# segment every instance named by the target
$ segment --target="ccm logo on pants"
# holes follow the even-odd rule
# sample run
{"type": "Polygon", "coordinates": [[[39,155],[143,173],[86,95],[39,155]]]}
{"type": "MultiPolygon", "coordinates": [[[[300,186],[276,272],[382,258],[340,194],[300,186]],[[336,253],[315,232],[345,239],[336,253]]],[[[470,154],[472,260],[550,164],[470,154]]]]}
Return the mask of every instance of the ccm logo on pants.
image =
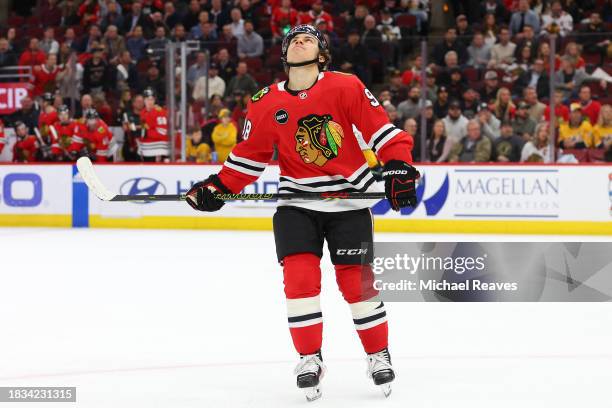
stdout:
{"type": "Polygon", "coordinates": [[[367,248],[363,249],[338,249],[336,253],[336,255],[358,255],[367,254],[367,248]]]}

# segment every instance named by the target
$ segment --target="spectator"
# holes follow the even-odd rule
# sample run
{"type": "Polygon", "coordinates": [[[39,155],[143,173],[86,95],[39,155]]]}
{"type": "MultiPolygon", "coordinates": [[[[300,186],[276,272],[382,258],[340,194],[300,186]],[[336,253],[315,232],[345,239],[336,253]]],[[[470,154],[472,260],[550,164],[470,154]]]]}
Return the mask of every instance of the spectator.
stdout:
{"type": "Polygon", "coordinates": [[[549,89],[549,78],[547,74],[544,70],[544,62],[538,58],[534,62],[529,70],[522,73],[517,80],[514,87],[516,94],[520,95],[525,92],[525,89],[532,88],[536,91],[537,97],[541,98],[545,98],[549,97],[550,90],[549,89]]]}
{"type": "Polygon", "coordinates": [[[139,89],[139,93],[143,94],[142,93],[149,88],[153,90],[157,101],[165,101],[166,89],[165,78],[160,76],[160,70],[157,64],[153,63],[148,67],[146,75],[142,78],[139,89]]]}
{"type": "Polygon", "coordinates": [[[26,125],[28,129],[35,129],[38,125],[40,113],[40,108],[38,104],[34,102],[32,98],[28,96],[26,96],[21,99],[21,108],[17,110],[9,116],[8,124],[16,128],[16,122],[22,122],[26,125]]]}
{"type": "Polygon", "coordinates": [[[297,25],[298,19],[298,13],[296,9],[292,7],[291,0],[281,0],[280,5],[273,9],[270,23],[273,39],[279,41],[291,27],[297,25]]]}
{"type": "Polygon", "coordinates": [[[467,123],[467,135],[452,147],[449,157],[449,162],[489,162],[491,157],[492,143],[489,138],[482,136],[479,123],[475,120],[472,120],[467,123]]]}
{"type": "Polygon", "coordinates": [[[311,5],[311,9],[307,12],[299,15],[299,24],[308,24],[316,26],[319,20],[323,20],[327,22],[327,26],[330,31],[334,31],[333,19],[330,14],[323,10],[323,0],[314,0],[311,5]]]}
{"type": "Polygon", "coordinates": [[[117,90],[124,91],[138,88],[138,72],[136,66],[132,60],[130,52],[126,50],[121,53],[118,59],[118,63],[116,67],[115,79],[117,86],[117,90]]]}
{"type": "Polygon", "coordinates": [[[109,89],[109,85],[108,65],[103,58],[103,50],[99,48],[92,49],[93,57],[86,62],[84,66],[83,81],[83,92],[91,94],[98,93],[102,93],[109,89]]]}
{"type": "Polygon", "coordinates": [[[239,62],[236,70],[236,74],[230,81],[226,89],[226,96],[232,95],[234,91],[239,90],[253,94],[257,91],[257,84],[251,75],[248,74],[248,67],[246,62],[239,62]]]}
{"type": "Polygon", "coordinates": [[[109,25],[106,30],[102,44],[104,45],[107,55],[108,60],[112,63],[112,62],[116,62],[120,54],[121,54],[127,50],[125,41],[123,37],[118,34],[118,28],[114,25],[109,25]]]}
{"type": "Polygon", "coordinates": [[[530,47],[530,57],[533,61],[537,56],[538,51],[540,44],[540,39],[535,35],[533,27],[529,24],[525,24],[522,32],[518,36],[518,41],[516,42],[515,57],[519,57],[521,54],[524,47],[530,47]]]}
{"type": "Polygon", "coordinates": [[[578,103],[572,103],[570,107],[570,115],[569,122],[561,124],[559,130],[559,147],[566,149],[582,149],[592,147],[592,127],[587,118],[583,116],[581,105],[578,103]]]}
{"type": "Polygon", "coordinates": [[[230,80],[234,77],[236,70],[235,64],[231,61],[229,51],[225,48],[221,48],[216,56],[216,60],[219,67],[219,76],[228,84],[230,80]]]}
{"type": "MultiPolygon", "coordinates": [[[[408,86],[413,83],[420,83],[420,74],[423,68],[421,55],[417,55],[411,62],[409,66],[402,74],[402,81],[404,85],[408,86]]],[[[431,67],[426,67],[426,75],[433,76],[433,71],[431,67]],[[429,73],[427,70],[429,68],[429,73]]]]}
{"type": "Polygon", "coordinates": [[[444,86],[440,86],[437,91],[437,97],[433,107],[435,118],[444,118],[447,116],[449,107],[449,94],[447,88],[444,86]]]}
{"type": "Polygon", "coordinates": [[[396,25],[390,9],[384,8],[381,12],[381,17],[380,24],[376,27],[378,31],[380,31],[382,35],[382,41],[395,44],[401,40],[401,32],[400,28],[396,25]]]}
{"type": "Polygon", "coordinates": [[[369,15],[369,11],[367,7],[363,4],[359,4],[355,6],[353,16],[348,15],[347,17],[346,32],[356,31],[360,35],[364,27],[364,20],[367,15],[369,15]]]}
{"type": "Polygon", "coordinates": [[[476,119],[480,124],[483,135],[494,141],[500,137],[500,126],[501,122],[493,115],[487,103],[480,103],[476,117],[476,119]]]}
{"type": "MultiPolygon", "coordinates": [[[[550,59],[551,55],[550,50],[550,46],[547,41],[540,42],[537,54],[537,58],[541,59],[544,63],[544,72],[550,72],[550,59]]],[[[555,54],[553,58],[554,58],[554,69],[556,70],[560,67],[561,63],[561,59],[560,59],[559,55],[555,54]]]]}
{"type": "Polygon", "coordinates": [[[598,119],[593,130],[593,142],[591,146],[608,151],[612,148],[612,106],[607,104],[601,107],[598,119]]]}
{"type": "Polygon", "coordinates": [[[426,76],[425,80],[426,84],[426,99],[431,100],[433,104],[437,99],[438,88],[439,88],[436,80],[436,76],[434,74],[432,69],[429,66],[426,70],[426,76]]]}
{"type": "Polygon", "coordinates": [[[202,52],[197,52],[196,56],[196,60],[193,64],[188,67],[186,79],[189,86],[191,88],[195,87],[196,81],[200,78],[206,76],[207,69],[206,68],[206,53],[202,52]]]}
{"type": "Polygon", "coordinates": [[[463,43],[457,40],[457,36],[456,29],[451,27],[446,31],[443,42],[435,46],[432,57],[433,62],[439,66],[446,66],[444,59],[448,51],[454,51],[457,53],[459,65],[463,65],[467,62],[468,56],[467,51],[463,43]]]}
{"type": "Polygon", "coordinates": [[[77,60],[77,53],[71,52],[64,63],[64,69],[57,74],[56,81],[58,88],[58,93],[63,97],[64,104],[71,106],[73,102],[76,103],[80,100],[80,91],[84,69],[82,65],[77,60]]]}
{"type": "Polygon", "coordinates": [[[187,162],[194,162],[199,164],[210,163],[211,161],[211,149],[209,145],[203,141],[202,133],[200,129],[190,132],[190,136],[187,140],[186,153],[186,158],[187,162]]]}
{"type": "Polygon", "coordinates": [[[546,107],[547,106],[538,100],[538,96],[534,87],[529,86],[523,90],[523,96],[525,101],[528,105],[528,109],[527,111],[529,116],[535,123],[539,123],[542,120],[546,107]]]}
{"type": "Polygon", "coordinates": [[[237,142],[237,129],[235,125],[231,120],[229,109],[222,109],[219,113],[218,118],[219,116],[220,122],[214,128],[212,135],[212,139],[217,153],[217,159],[218,163],[224,163],[233,148],[237,142]]]}
{"type": "Polygon", "coordinates": [[[376,18],[372,15],[368,15],[364,20],[364,29],[361,37],[361,41],[368,51],[368,58],[370,62],[370,67],[374,61],[375,66],[379,68],[378,73],[381,77],[385,74],[379,70],[385,65],[385,56],[382,52],[383,46],[382,33],[376,29],[376,18]]]}
{"type": "Polygon", "coordinates": [[[122,32],[125,33],[128,38],[134,35],[135,28],[140,26],[142,30],[142,34],[145,38],[149,38],[152,36],[153,28],[153,23],[148,15],[144,15],[142,8],[142,0],[133,0],[131,8],[131,12],[125,16],[123,26],[122,32]]]}
{"type": "Polygon", "coordinates": [[[455,100],[450,102],[447,116],[443,118],[444,123],[447,135],[450,139],[453,144],[458,143],[467,133],[467,125],[469,120],[462,115],[460,102],[455,100]]]}
{"type": "MultiPolygon", "coordinates": [[[[554,93],[555,115],[556,121],[555,125],[556,127],[560,125],[560,123],[569,121],[569,108],[563,104],[564,92],[560,89],[556,89],[554,93]]],[[[550,104],[546,106],[544,113],[544,118],[546,121],[550,121],[550,104]]]]}
{"type": "Polygon", "coordinates": [[[477,112],[480,103],[479,98],[479,94],[472,88],[466,88],[462,95],[461,103],[462,105],[462,112],[466,118],[470,119],[474,118],[477,112]]]}
{"type": "Polygon", "coordinates": [[[467,64],[472,67],[480,69],[485,69],[489,60],[490,60],[491,46],[485,44],[483,34],[479,32],[474,34],[473,39],[471,45],[467,49],[469,57],[467,64]]]}
{"type": "Polygon", "coordinates": [[[55,31],[53,27],[47,27],[44,32],[42,41],[40,43],[40,49],[46,54],[52,53],[57,55],[59,51],[59,43],[55,40],[54,35],[55,37],[55,31]]]}
{"type": "Polygon", "coordinates": [[[493,160],[499,162],[519,162],[524,143],[523,139],[520,136],[516,135],[513,129],[513,124],[509,121],[503,121],[501,125],[501,132],[500,136],[493,144],[493,160]]]}
{"type": "Polygon", "coordinates": [[[540,32],[540,22],[539,17],[534,11],[530,10],[529,0],[518,0],[518,10],[512,14],[509,26],[511,36],[515,36],[522,32],[526,24],[532,27],[536,35],[540,32]]]}
{"type": "Polygon", "coordinates": [[[92,24],[98,24],[100,16],[100,8],[98,2],[95,0],[86,0],[78,7],[77,15],[80,19],[80,23],[82,27],[86,27],[92,24]]]}
{"type": "Polygon", "coordinates": [[[580,30],[581,34],[578,39],[586,52],[600,55],[600,66],[604,63],[611,41],[602,21],[600,13],[595,12],[590,15],[588,24],[580,30]]]}
{"type": "Polygon", "coordinates": [[[203,102],[207,100],[207,96],[216,95],[224,95],[226,86],[225,82],[218,74],[218,65],[214,62],[210,64],[208,75],[208,94],[206,91],[206,84],[207,80],[206,76],[200,77],[196,82],[193,94],[194,101],[203,102]]]}
{"type": "Polygon", "coordinates": [[[108,8],[106,13],[102,19],[100,24],[102,29],[106,32],[109,26],[114,25],[117,29],[124,26],[124,18],[121,13],[120,8],[117,2],[113,1],[108,4],[108,8]]]}
{"type": "Polygon", "coordinates": [[[54,93],[57,87],[56,82],[57,75],[60,71],[60,68],[57,64],[57,54],[49,54],[46,59],[45,63],[34,68],[33,72],[34,80],[34,86],[32,92],[32,97],[37,97],[46,92],[54,93]]]}
{"type": "Polygon", "coordinates": [[[507,21],[510,17],[509,13],[509,9],[506,5],[504,1],[500,0],[486,0],[484,4],[483,11],[485,14],[485,20],[488,15],[492,16],[498,21],[507,21]]]}
{"type": "Polygon", "coordinates": [[[590,124],[595,124],[598,120],[601,107],[600,102],[592,99],[591,94],[591,88],[587,85],[581,85],[579,93],[579,101],[577,101],[581,104],[583,113],[589,120],[590,124]]]}
{"type": "Polygon", "coordinates": [[[187,12],[183,18],[182,23],[186,31],[190,31],[193,27],[197,25],[199,22],[201,10],[201,6],[199,0],[190,0],[187,12]]]}
{"type": "Polygon", "coordinates": [[[75,0],[66,0],[60,4],[60,7],[62,15],[62,26],[74,26],[79,24],[80,20],[77,14],[79,5],[75,0]]]}
{"type": "Polygon", "coordinates": [[[368,58],[367,49],[360,41],[360,36],[358,30],[354,30],[349,32],[346,43],[342,45],[339,54],[339,59],[338,64],[342,72],[356,74],[365,84],[369,83],[368,58]]]}
{"type": "Polygon", "coordinates": [[[184,26],[182,23],[177,23],[172,30],[172,34],[171,39],[172,42],[182,42],[187,41],[188,37],[184,26]]]}
{"type": "Polygon", "coordinates": [[[147,43],[143,36],[143,30],[141,26],[138,26],[134,28],[131,36],[128,38],[126,46],[131,55],[135,61],[139,61],[143,59],[144,55],[144,51],[147,43]]]}
{"type": "Polygon", "coordinates": [[[571,15],[563,10],[561,0],[553,0],[550,7],[550,11],[542,16],[542,29],[551,34],[558,34],[562,37],[564,37],[573,31],[573,19],[571,15]]]}
{"type": "Polygon", "coordinates": [[[423,106],[420,101],[421,97],[421,87],[418,85],[413,85],[408,92],[408,99],[400,103],[397,108],[400,119],[404,121],[409,118],[415,118],[419,115],[421,107],[423,106]]]}
{"type": "Polygon", "coordinates": [[[531,46],[526,44],[521,50],[521,52],[516,55],[514,64],[510,66],[508,70],[513,80],[517,79],[524,73],[529,71],[531,67],[532,63],[532,59],[531,46]]]}
{"type": "Polygon", "coordinates": [[[432,131],[428,139],[427,152],[428,158],[430,162],[441,163],[447,160],[452,148],[452,142],[446,135],[446,131],[444,121],[439,119],[434,122],[432,131]]]}
{"type": "Polygon", "coordinates": [[[557,89],[561,89],[563,92],[564,99],[568,99],[575,95],[576,91],[589,76],[582,70],[576,70],[573,64],[572,58],[564,57],[561,63],[561,69],[554,74],[553,83],[557,89]]]}
{"type": "Polygon", "coordinates": [[[498,75],[496,71],[491,70],[486,72],[484,78],[484,87],[480,91],[480,100],[484,102],[488,103],[496,99],[499,88],[499,82],[498,75]]]}
{"type": "Polygon", "coordinates": [[[440,70],[437,77],[438,81],[437,82],[442,85],[448,86],[451,81],[451,72],[459,69],[458,62],[458,54],[454,51],[449,51],[445,56],[444,61],[445,59],[445,67],[440,70]]]}
{"type": "Polygon", "coordinates": [[[242,17],[242,13],[239,7],[233,7],[230,13],[231,23],[229,24],[232,33],[234,37],[238,37],[245,33],[244,26],[245,21],[242,17]]]}
{"type": "MultiPolygon", "coordinates": [[[[436,119],[434,116],[433,107],[433,103],[427,99],[425,102],[424,108],[420,114],[415,118],[418,128],[416,133],[419,141],[420,142],[420,136],[423,132],[422,133],[423,123],[423,116],[425,120],[425,130],[424,134],[426,139],[432,132],[433,126],[436,119]]],[[[419,157],[420,159],[420,144],[419,142],[419,157]]],[[[415,148],[416,146],[416,139],[415,141],[415,148]]]]}
{"type": "Polygon", "coordinates": [[[550,135],[548,122],[541,122],[536,126],[535,137],[531,140],[526,142],[523,147],[521,153],[521,162],[541,162],[548,163],[552,162],[551,157],[549,157],[549,137],[550,135]]]}
{"type": "Polygon", "coordinates": [[[102,34],[99,26],[94,24],[89,27],[87,35],[83,37],[79,44],[76,46],[76,50],[80,53],[89,53],[95,44],[99,44],[102,40],[102,34]]]}
{"type": "MultiPolygon", "coordinates": [[[[247,20],[254,21],[256,29],[263,29],[263,27],[259,27],[259,25],[256,20],[257,20],[255,5],[252,4],[251,0],[238,0],[238,7],[240,8],[243,20],[247,20]]],[[[262,4],[260,3],[256,6],[258,7],[262,4]]]]}
{"type": "Polygon", "coordinates": [[[473,39],[474,33],[470,26],[469,27],[467,17],[463,14],[461,14],[456,17],[456,32],[459,40],[466,46],[472,43],[473,39]]]}
{"type": "MultiPolygon", "coordinates": [[[[8,40],[4,37],[0,37],[0,70],[6,67],[13,66],[17,66],[17,59],[14,53],[10,49],[8,40]]],[[[10,78],[0,78],[0,82],[10,82],[10,78]]]]}
{"type": "Polygon", "coordinates": [[[488,64],[488,68],[500,68],[505,69],[515,61],[514,55],[516,47],[516,44],[510,41],[510,33],[507,27],[501,27],[499,35],[499,42],[491,48],[491,59],[488,64]]]}
{"type": "Polygon", "coordinates": [[[196,27],[201,29],[201,34],[197,38],[200,42],[200,48],[208,49],[211,54],[215,54],[216,50],[217,35],[213,25],[209,21],[196,27]]]}
{"type": "Polygon", "coordinates": [[[581,69],[585,68],[585,60],[581,56],[581,49],[575,41],[570,41],[566,43],[564,56],[571,59],[573,64],[576,69],[581,69]]]}
{"type": "Polygon", "coordinates": [[[181,22],[181,18],[179,14],[176,10],[173,1],[167,1],[164,5],[164,9],[163,22],[168,29],[173,30],[175,26],[181,22]]]}
{"type": "Polygon", "coordinates": [[[19,66],[28,66],[32,68],[32,70],[37,66],[44,64],[46,60],[46,55],[39,48],[39,42],[37,38],[30,38],[28,49],[23,52],[20,57],[18,63],[19,66]]]}
{"type": "MultiPolygon", "coordinates": [[[[408,88],[403,85],[401,76],[401,72],[399,70],[395,70],[391,72],[391,73],[387,89],[390,95],[390,101],[396,106],[402,101],[406,99],[408,95],[408,88]]],[[[381,103],[383,102],[379,100],[381,103]]]]}
{"type": "Polygon", "coordinates": [[[62,11],[58,5],[58,0],[48,0],[42,4],[40,8],[40,15],[44,17],[45,24],[50,27],[56,27],[61,25],[62,21],[62,11]]]}
{"type": "Polygon", "coordinates": [[[170,40],[167,37],[166,26],[160,25],[155,28],[155,32],[154,36],[148,43],[148,49],[151,53],[150,57],[154,60],[158,61],[162,61],[165,59],[166,47],[170,40]]]}
{"type": "Polygon", "coordinates": [[[496,18],[494,14],[489,13],[485,15],[484,22],[483,31],[482,29],[485,44],[491,47],[497,42],[497,38],[499,31],[499,29],[496,22],[496,18]]]}
{"type": "Polygon", "coordinates": [[[72,27],[68,27],[65,32],[63,40],[62,45],[65,45],[72,50],[78,51],[79,46],[80,44],[78,43],[74,29],[72,27]]]}
{"type": "Polygon", "coordinates": [[[461,72],[461,68],[455,67],[449,70],[450,76],[450,81],[446,85],[451,99],[456,99],[460,100],[467,87],[467,86],[461,72]]]}
{"type": "Polygon", "coordinates": [[[511,124],[513,128],[514,134],[515,134],[521,137],[526,141],[531,139],[534,134],[536,126],[536,122],[529,116],[529,104],[524,101],[520,101],[518,104],[514,120],[511,124]]]}
{"type": "Polygon", "coordinates": [[[215,30],[220,27],[230,22],[229,14],[226,8],[225,9],[221,0],[211,0],[211,7],[209,12],[210,14],[210,20],[213,25],[215,30]]]}
{"type": "Polygon", "coordinates": [[[428,32],[429,0],[416,0],[408,2],[408,8],[407,13],[416,17],[416,28],[418,33],[423,36],[426,36],[428,32]]]}
{"type": "Polygon", "coordinates": [[[254,27],[252,21],[246,21],[244,24],[244,28],[245,34],[238,37],[237,48],[238,55],[241,59],[247,57],[251,58],[256,57],[261,57],[263,54],[263,39],[258,33],[254,32],[254,27]]]}
{"type": "Polygon", "coordinates": [[[515,115],[516,107],[512,101],[510,92],[508,88],[503,87],[498,90],[496,99],[493,105],[493,112],[497,118],[501,121],[508,120],[513,120],[515,115]]]}
{"type": "Polygon", "coordinates": [[[387,103],[383,105],[390,123],[391,123],[398,127],[401,127],[402,123],[402,121],[400,117],[396,107],[388,101],[387,103]]]}

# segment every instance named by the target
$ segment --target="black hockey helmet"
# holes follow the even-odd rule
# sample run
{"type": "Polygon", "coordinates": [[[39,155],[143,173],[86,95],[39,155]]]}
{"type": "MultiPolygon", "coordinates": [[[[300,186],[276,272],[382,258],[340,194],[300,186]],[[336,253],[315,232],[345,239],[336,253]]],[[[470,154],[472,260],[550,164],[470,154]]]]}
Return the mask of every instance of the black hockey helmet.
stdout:
{"type": "Polygon", "coordinates": [[[313,26],[306,24],[298,25],[289,30],[283,39],[281,47],[281,59],[286,69],[289,67],[296,67],[303,66],[315,63],[318,63],[320,70],[325,70],[329,62],[329,54],[328,43],[322,32],[313,26]],[[291,40],[299,34],[308,34],[313,36],[318,39],[319,53],[323,52],[327,54],[325,63],[320,63],[318,57],[312,60],[299,63],[289,63],[287,60],[287,53],[291,40]]]}
{"type": "Polygon", "coordinates": [[[94,120],[99,118],[99,116],[98,112],[94,109],[92,108],[88,108],[84,113],[84,118],[87,120],[94,120]]]}
{"type": "Polygon", "coordinates": [[[43,101],[49,103],[53,103],[54,99],[54,95],[50,92],[44,92],[42,96],[43,101]]]}
{"type": "Polygon", "coordinates": [[[151,97],[156,97],[154,89],[150,87],[146,87],[143,92],[143,96],[144,98],[151,97]]]}
{"type": "Polygon", "coordinates": [[[65,114],[70,114],[70,110],[68,106],[64,104],[58,107],[57,112],[58,114],[67,113],[65,114]]]}

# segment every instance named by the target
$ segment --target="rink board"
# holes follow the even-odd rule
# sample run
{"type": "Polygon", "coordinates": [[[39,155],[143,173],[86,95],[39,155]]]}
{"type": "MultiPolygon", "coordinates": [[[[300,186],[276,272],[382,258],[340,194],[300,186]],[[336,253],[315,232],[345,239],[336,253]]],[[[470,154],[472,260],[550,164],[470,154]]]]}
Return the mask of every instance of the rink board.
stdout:
{"type": "MultiPolygon", "coordinates": [[[[391,211],[385,199],[372,206],[376,231],[397,232],[441,232],[543,234],[592,234],[612,235],[612,165],[533,165],[511,166],[489,165],[418,165],[423,176],[417,190],[419,205],[414,209],[404,209],[401,213],[391,211]]],[[[88,191],[73,165],[0,165],[0,225],[21,226],[59,226],[127,228],[179,228],[202,229],[270,230],[276,203],[272,201],[228,202],[221,211],[214,213],[195,212],[183,202],[130,203],[126,202],[101,202],[88,191]]],[[[218,171],[221,166],[195,165],[164,165],[118,164],[96,166],[97,174],[110,190],[125,194],[178,194],[186,192],[192,184],[218,171]]],[[[277,193],[279,171],[278,166],[269,166],[259,180],[244,189],[249,193],[277,193]]]]}

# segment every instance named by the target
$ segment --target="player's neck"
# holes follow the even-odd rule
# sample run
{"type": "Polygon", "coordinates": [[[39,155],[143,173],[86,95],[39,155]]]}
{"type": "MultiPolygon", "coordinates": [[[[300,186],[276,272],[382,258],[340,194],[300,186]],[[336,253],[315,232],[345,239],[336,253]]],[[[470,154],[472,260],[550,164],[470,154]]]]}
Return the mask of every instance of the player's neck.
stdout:
{"type": "Polygon", "coordinates": [[[291,67],[289,71],[289,79],[287,83],[288,88],[293,91],[299,91],[307,89],[313,86],[316,81],[319,74],[319,70],[316,64],[312,64],[301,67],[291,67]]]}

